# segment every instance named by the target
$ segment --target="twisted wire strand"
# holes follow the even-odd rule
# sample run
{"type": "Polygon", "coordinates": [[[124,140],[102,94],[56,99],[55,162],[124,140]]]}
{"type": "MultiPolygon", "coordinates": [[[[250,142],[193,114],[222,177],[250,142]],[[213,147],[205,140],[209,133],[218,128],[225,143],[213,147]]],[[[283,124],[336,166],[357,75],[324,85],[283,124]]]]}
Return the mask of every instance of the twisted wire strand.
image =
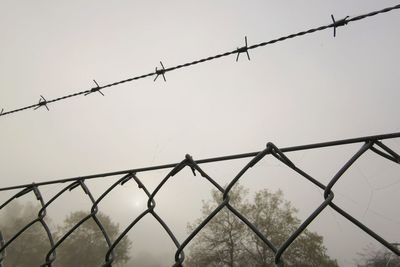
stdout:
{"type": "Polygon", "coordinates": [[[159,75],[163,75],[165,80],[164,73],[188,67],[236,54],[238,55],[243,52],[262,47],[294,38],[310,34],[332,28],[334,28],[336,36],[336,28],[344,26],[350,23],[388,12],[393,10],[400,9],[400,4],[394,6],[375,11],[350,18],[347,17],[338,21],[334,21],[330,24],[307,30],[274,39],[249,46],[247,46],[247,37],[246,40],[246,46],[226,52],[207,57],[171,67],[158,70],[157,69],[153,72],[145,74],[122,80],[101,86],[98,86],[90,89],[56,98],[54,99],[39,101],[38,103],[12,110],[0,112],[0,116],[4,116],[30,109],[36,109],[44,105],[48,110],[47,104],[49,104],[65,100],[71,98],[96,92],[101,90],[119,85],[125,83],[156,75],[156,79],[159,75]]]}

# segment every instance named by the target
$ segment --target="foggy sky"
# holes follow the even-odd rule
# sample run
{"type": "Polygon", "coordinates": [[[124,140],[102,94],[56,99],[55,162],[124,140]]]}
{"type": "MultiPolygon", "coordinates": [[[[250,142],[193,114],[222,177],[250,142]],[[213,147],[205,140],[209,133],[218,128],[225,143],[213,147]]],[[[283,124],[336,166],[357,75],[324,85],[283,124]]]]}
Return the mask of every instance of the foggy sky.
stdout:
{"type": "MultiPolygon", "coordinates": [[[[35,111],[31,110],[0,118],[0,187],[182,161],[187,152],[196,159],[262,150],[270,140],[280,147],[400,131],[398,112],[400,95],[399,84],[400,11],[394,11],[340,27],[334,39],[332,29],[250,51],[251,62],[243,55],[235,63],[235,55],[188,68],[166,73],[167,82],[151,77],[104,90],[105,97],[97,94],[69,99],[35,111]]],[[[306,29],[331,23],[331,14],[340,19],[395,5],[397,1],[217,1],[111,1],[2,1],[0,5],[0,108],[8,110],[36,103],[41,95],[49,99],[92,88],[94,78],[100,85],[154,71],[160,60],[168,67],[241,47],[246,35],[250,45],[306,29]]],[[[335,187],[336,202],[391,242],[400,241],[400,214],[397,205],[400,197],[399,168],[369,152],[335,187]]],[[[164,187],[156,199],[160,215],[169,223],[181,242],[187,236],[186,225],[200,216],[201,201],[209,199],[211,186],[199,177],[192,177],[190,170],[185,170],[164,187]]],[[[303,220],[324,200],[320,191],[273,160],[268,159],[249,172],[242,182],[253,191],[265,188],[275,190],[282,189],[285,195],[299,210],[299,217],[303,220]]],[[[338,259],[340,266],[354,266],[353,258],[369,243],[378,246],[376,241],[328,208],[309,228],[324,236],[329,255],[338,259]]],[[[327,182],[360,146],[352,146],[289,154],[295,163],[309,171],[323,183],[327,182]]],[[[147,218],[129,235],[134,243],[132,253],[149,253],[153,255],[167,255],[172,261],[175,248],[153,219],[147,218]]],[[[124,227],[145,207],[145,198],[132,182],[113,194],[100,206],[124,227]]],[[[79,190],[62,197],[48,213],[59,222],[71,211],[79,209],[90,210],[89,202],[79,190]]],[[[227,184],[248,160],[205,165],[204,169],[222,185],[227,184]]],[[[137,174],[153,190],[166,171],[137,174]]],[[[101,181],[88,181],[88,186],[98,195],[119,176],[101,181]]],[[[47,200],[61,188],[60,187],[51,186],[42,189],[47,200]]],[[[395,151],[400,152],[400,140],[387,142],[395,151]]],[[[4,200],[14,192],[0,192],[0,200],[4,200]]]]}

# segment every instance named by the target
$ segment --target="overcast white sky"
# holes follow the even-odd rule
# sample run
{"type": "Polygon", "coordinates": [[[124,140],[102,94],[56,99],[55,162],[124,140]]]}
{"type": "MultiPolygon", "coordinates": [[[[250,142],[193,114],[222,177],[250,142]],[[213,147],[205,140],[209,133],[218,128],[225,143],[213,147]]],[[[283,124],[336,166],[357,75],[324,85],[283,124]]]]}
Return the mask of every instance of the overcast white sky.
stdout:
{"type": "MultiPolygon", "coordinates": [[[[332,29],[250,51],[251,62],[243,54],[237,64],[234,56],[167,73],[167,83],[160,79],[154,82],[152,77],[104,90],[105,97],[98,94],[70,99],[36,111],[31,110],[0,118],[0,167],[1,187],[13,185],[180,161],[189,152],[195,159],[262,150],[270,140],[280,147],[400,131],[398,115],[399,104],[400,12],[394,11],[339,28],[335,39],[332,29]]],[[[230,50],[243,45],[246,34],[250,45],[306,29],[330,23],[332,13],[338,19],[348,15],[353,16],[394,5],[399,1],[227,1],[48,1],[10,1],[0,0],[0,108],[8,110],[36,103],[41,95],[49,99],[92,88],[94,78],[100,85],[154,71],[160,60],[168,67],[230,50]]],[[[369,153],[337,187],[337,201],[390,241],[399,241],[400,212],[398,208],[400,188],[399,168],[369,153]]],[[[184,238],[186,224],[200,215],[201,200],[209,197],[210,186],[190,176],[188,171],[164,188],[159,198],[160,210],[177,232],[181,242],[184,238]]],[[[323,200],[320,192],[297,177],[293,181],[290,173],[272,160],[251,172],[244,184],[254,190],[262,188],[281,189],[300,211],[299,216],[303,219],[323,200]]],[[[353,266],[354,255],[368,243],[377,244],[341,217],[327,210],[311,227],[324,236],[329,254],[339,260],[341,266],[353,266]]],[[[326,183],[358,147],[292,154],[296,163],[326,183]]],[[[104,205],[104,209],[113,213],[122,226],[127,224],[143,205],[144,199],[132,193],[133,183],[104,205]]],[[[246,161],[208,165],[209,170],[221,184],[227,183],[246,161]]],[[[78,193],[72,193],[71,197],[65,196],[53,213],[60,218],[70,210],[84,209],[78,193]]],[[[143,174],[143,180],[153,189],[164,172],[143,174]]],[[[148,231],[154,223],[147,220],[137,238],[151,234],[157,239],[163,233],[148,231]]],[[[158,241],[160,253],[174,253],[169,241],[158,241]]],[[[115,178],[103,182],[88,183],[98,194],[115,178]]],[[[56,192],[57,186],[44,189],[47,199],[56,192]]],[[[400,151],[400,141],[388,142],[395,151],[400,151]]],[[[155,244],[139,243],[146,250],[155,244]]],[[[1,192],[1,200],[9,195],[1,192]]]]}

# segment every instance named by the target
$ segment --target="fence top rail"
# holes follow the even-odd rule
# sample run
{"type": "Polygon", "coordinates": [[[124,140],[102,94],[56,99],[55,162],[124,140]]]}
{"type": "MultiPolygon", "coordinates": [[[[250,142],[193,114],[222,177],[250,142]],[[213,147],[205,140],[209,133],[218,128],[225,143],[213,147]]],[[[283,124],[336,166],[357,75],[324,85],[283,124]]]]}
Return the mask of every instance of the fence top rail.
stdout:
{"type": "MultiPolygon", "coordinates": [[[[100,178],[131,173],[136,173],[166,169],[175,167],[178,163],[173,163],[169,164],[159,165],[137,168],[117,171],[101,173],[90,175],[60,179],[28,184],[24,184],[0,188],[0,191],[4,191],[20,189],[30,187],[33,185],[38,186],[48,185],[62,183],[100,178]]],[[[400,131],[395,133],[383,134],[347,139],[317,143],[281,148],[279,149],[283,152],[291,152],[335,146],[345,145],[365,142],[383,140],[387,139],[400,138],[400,131]]],[[[238,154],[195,160],[196,164],[201,164],[247,158],[256,156],[260,151],[253,152],[238,154]]]]}

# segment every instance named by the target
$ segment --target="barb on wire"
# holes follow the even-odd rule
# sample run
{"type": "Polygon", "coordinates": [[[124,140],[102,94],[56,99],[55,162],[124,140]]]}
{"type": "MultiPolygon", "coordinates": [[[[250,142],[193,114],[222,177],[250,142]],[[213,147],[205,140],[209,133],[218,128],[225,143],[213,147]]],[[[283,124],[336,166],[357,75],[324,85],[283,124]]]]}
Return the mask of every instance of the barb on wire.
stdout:
{"type": "MultiPolygon", "coordinates": [[[[349,17],[336,21],[333,16],[331,16],[333,23],[326,25],[291,34],[267,41],[249,46],[247,45],[244,47],[196,60],[186,63],[178,65],[173,67],[165,68],[161,62],[162,69],[155,68],[155,72],[144,74],[115,82],[102,86],[101,89],[113,87],[125,83],[156,75],[154,82],[161,74],[165,82],[165,72],[176,70],[203,63],[232,55],[236,55],[237,60],[240,53],[246,52],[249,59],[248,50],[255,49],[287,40],[310,34],[332,28],[334,29],[334,36],[336,36],[336,29],[347,24],[370,17],[388,12],[393,10],[400,9],[400,4],[394,6],[385,8],[380,10],[349,18],[349,17]]],[[[47,101],[46,103],[52,103],[64,100],[68,98],[76,97],[83,94],[84,95],[94,89],[91,89],[64,96],[47,101]]],[[[3,116],[26,110],[33,108],[36,109],[42,105],[35,104],[1,113],[0,116],[3,116]]]]}
{"type": "Polygon", "coordinates": [[[348,24],[348,20],[346,20],[350,17],[348,16],[347,16],[344,18],[340,20],[336,21],[333,15],[331,15],[331,18],[333,22],[334,36],[335,38],[336,36],[337,28],[343,26],[347,25],[348,24]]]}
{"type": "Polygon", "coordinates": [[[160,60],[160,64],[162,68],[160,69],[159,70],[156,66],[155,70],[156,78],[155,76],[154,81],[156,81],[160,74],[161,75],[162,75],[163,78],[166,83],[166,80],[165,75],[166,69],[164,67],[163,63],[160,60]]]}
{"type": "Polygon", "coordinates": [[[246,53],[248,60],[250,60],[250,57],[248,51],[248,47],[247,36],[245,36],[245,46],[241,47],[242,48],[237,48],[237,53],[236,62],[238,62],[239,57],[241,53],[246,53]]]}
{"type": "Polygon", "coordinates": [[[46,107],[46,108],[49,112],[49,109],[47,105],[48,101],[41,95],[41,99],[40,97],[39,102],[34,109],[35,110],[36,110],[41,107],[43,106],[46,107]]]}
{"type": "Polygon", "coordinates": [[[93,80],[96,85],[96,87],[90,89],[89,92],[85,93],[84,95],[86,96],[95,92],[99,92],[102,96],[105,96],[100,89],[101,89],[101,88],[97,82],[95,81],[97,80],[93,80]]]}

